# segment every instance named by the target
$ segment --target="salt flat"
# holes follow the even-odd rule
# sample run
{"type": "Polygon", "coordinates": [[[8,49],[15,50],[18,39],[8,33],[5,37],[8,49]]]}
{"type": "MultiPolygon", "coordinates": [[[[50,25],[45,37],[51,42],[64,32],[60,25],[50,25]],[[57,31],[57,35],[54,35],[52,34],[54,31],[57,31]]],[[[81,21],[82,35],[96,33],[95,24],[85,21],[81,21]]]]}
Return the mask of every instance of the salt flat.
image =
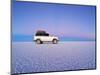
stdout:
{"type": "Polygon", "coordinates": [[[56,71],[71,70],[88,69],[95,69],[95,42],[93,41],[84,41],[86,42],[81,41],[75,42],[76,41],[72,42],[60,42],[57,44],[46,43],[44,44],[36,44],[33,42],[13,42],[12,45],[12,73],[20,73],[39,72],[56,71]]]}

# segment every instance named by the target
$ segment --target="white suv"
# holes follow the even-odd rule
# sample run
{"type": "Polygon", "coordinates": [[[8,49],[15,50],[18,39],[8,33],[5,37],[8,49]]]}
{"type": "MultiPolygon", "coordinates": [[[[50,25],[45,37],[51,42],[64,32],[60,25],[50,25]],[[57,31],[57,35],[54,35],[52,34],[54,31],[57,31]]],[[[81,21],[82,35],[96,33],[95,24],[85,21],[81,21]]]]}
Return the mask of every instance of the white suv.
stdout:
{"type": "Polygon", "coordinates": [[[57,44],[59,40],[58,37],[53,36],[49,36],[49,34],[44,31],[37,31],[34,37],[34,41],[38,44],[42,44],[44,42],[52,42],[53,44],[57,44]]]}

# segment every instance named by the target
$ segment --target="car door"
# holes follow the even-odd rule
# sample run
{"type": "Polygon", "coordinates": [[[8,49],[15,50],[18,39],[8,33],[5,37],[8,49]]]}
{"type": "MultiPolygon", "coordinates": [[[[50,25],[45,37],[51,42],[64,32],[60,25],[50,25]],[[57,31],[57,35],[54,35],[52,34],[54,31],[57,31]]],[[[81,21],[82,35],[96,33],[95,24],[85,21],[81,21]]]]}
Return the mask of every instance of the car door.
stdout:
{"type": "Polygon", "coordinates": [[[50,41],[50,37],[48,33],[44,33],[46,34],[43,34],[42,39],[44,41],[50,41]]]}
{"type": "Polygon", "coordinates": [[[41,37],[42,41],[49,41],[49,36],[43,36],[41,37]]]}

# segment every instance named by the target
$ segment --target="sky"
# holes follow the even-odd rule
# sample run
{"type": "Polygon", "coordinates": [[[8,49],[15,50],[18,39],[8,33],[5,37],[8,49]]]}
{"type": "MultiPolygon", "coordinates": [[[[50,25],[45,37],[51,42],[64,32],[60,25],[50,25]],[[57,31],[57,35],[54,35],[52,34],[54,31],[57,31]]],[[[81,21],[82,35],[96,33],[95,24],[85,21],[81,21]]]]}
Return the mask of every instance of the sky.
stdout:
{"type": "Polygon", "coordinates": [[[44,30],[50,34],[52,36],[57,36],[59,37],[61,41],[94,41],[95,39],[95,21],[96,7],[94,6],[75,5],[68,4],[64,4],[48,3],[31,2],[27,2],[13,1],[12,8],[12,41],[15,42],[24,42],[33,41],[33,37],[37,30],[44,30]]]}

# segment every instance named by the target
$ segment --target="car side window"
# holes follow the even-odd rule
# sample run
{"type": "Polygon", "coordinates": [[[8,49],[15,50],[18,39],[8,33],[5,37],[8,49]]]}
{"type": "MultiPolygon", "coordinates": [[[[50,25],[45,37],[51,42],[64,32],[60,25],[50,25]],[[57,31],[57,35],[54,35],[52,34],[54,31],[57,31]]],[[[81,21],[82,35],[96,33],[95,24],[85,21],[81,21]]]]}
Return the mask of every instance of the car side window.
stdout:
{"type": "Polygon", "coordinates": [[[36,33],[35,36],[49,36],[49,34],[43,31],[44,32],[40,32],[40,31],[36,33]]]}
{"type": "Polygon", "coordinates": [[[49,36],[48,32],[47,34],[46,32],[45,36],[49,36]]]}

